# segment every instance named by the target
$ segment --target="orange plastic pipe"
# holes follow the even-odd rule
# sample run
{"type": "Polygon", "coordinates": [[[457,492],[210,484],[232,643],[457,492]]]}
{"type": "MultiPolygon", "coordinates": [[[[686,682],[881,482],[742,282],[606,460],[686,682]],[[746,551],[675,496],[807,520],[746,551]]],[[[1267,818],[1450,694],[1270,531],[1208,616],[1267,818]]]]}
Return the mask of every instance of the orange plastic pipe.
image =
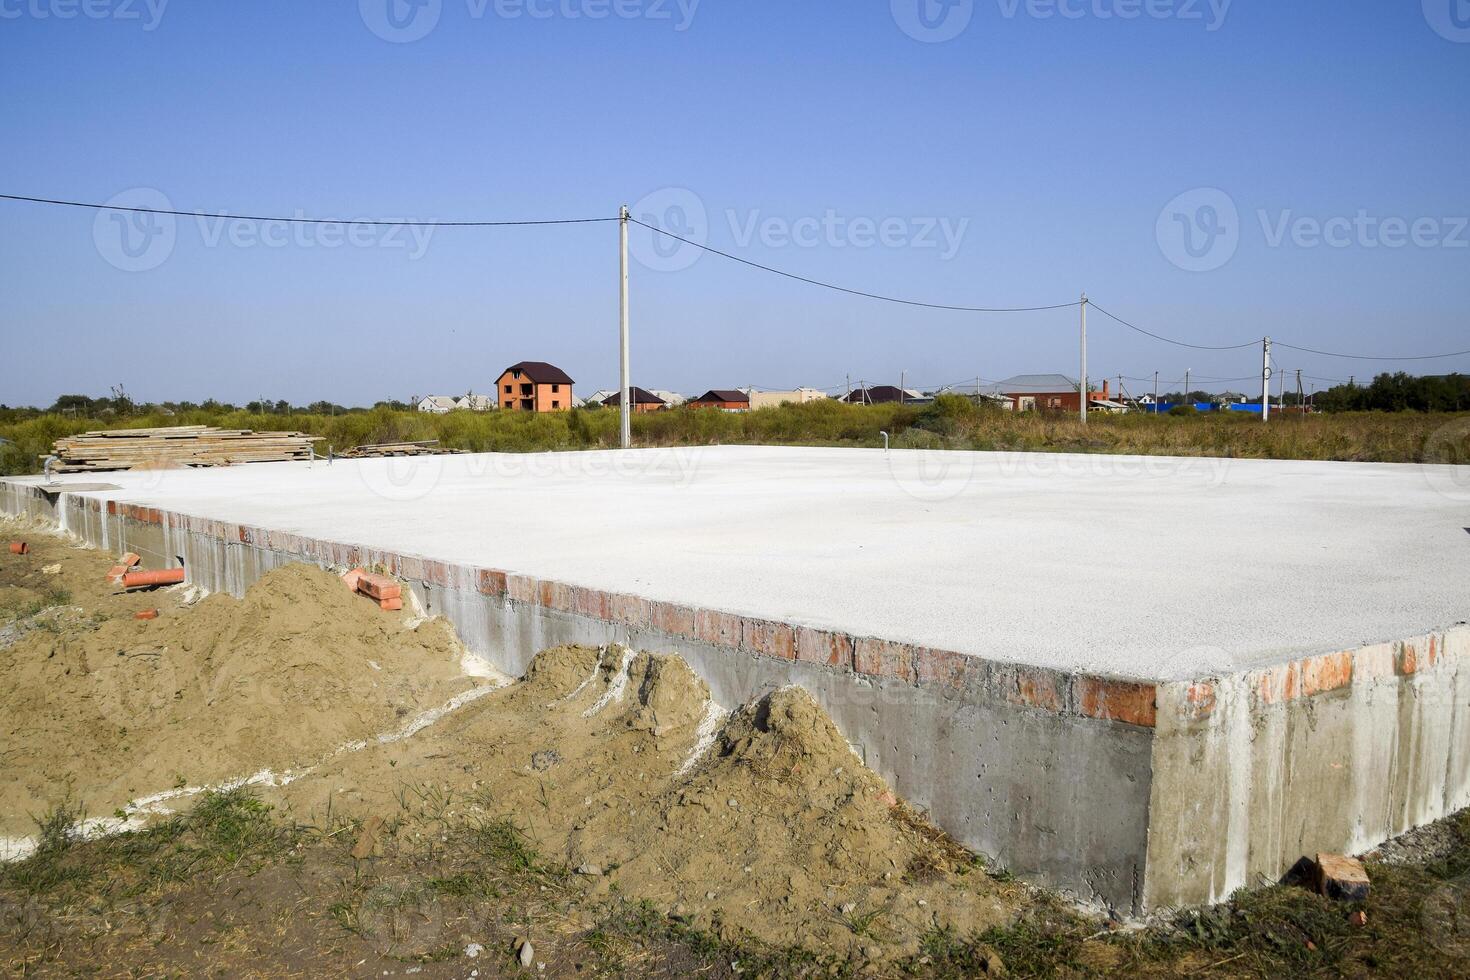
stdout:
{"type": "Polygon", "coordinates": [[[18,555],[24,555],[29,553],[29,547],[27,542],[21,541],[16,542],[11,542],[9,546],[10,553],[18,555]]]}
{"type": "Polygon", "coordinates": [[[135,613],[135,619],[142,620],[150,620],[158,618],[159,614],[159,609],[149,609],[139,611],[135,613]]]}
{"type": "Polygon", "coordinates": [[[172,569],[161,570],[128,572],[123,577],[123,587],[128,588],[182,583],[185,578],[185,570],[181,567],[172,569]]]}

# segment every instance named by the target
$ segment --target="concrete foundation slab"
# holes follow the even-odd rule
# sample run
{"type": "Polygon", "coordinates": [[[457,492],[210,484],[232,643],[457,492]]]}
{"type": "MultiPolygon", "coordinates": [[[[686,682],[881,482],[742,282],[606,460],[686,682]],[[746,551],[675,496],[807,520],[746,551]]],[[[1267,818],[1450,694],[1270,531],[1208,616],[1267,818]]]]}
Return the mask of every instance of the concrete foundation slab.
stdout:
{"type": "Polygon", "coordinates": [[[138,551],[150,566],[182,560],[193,583],[238,592],[267,569],[295,559],[337,566],[377,564],[410,582],[430,610],[450,616],[470,646],[515,673],[537,649],[558,642],[624,642],[684,654],[728,706],[790,681],[811,689],[874,768],[959,838],[1019,873],[1128,912],[1215,900],[1316,850],[1360,849],[1466,804],[1470,791],[1470,676],[1459,666],[1470,654],[1470,495],[1454,467],[1097,456],[712,447],[621,452],[425,457],[105,475],[118,489],[68,489],[30,477],[0,482],[0,508],[49,516],[101,548],[138,551]]]}

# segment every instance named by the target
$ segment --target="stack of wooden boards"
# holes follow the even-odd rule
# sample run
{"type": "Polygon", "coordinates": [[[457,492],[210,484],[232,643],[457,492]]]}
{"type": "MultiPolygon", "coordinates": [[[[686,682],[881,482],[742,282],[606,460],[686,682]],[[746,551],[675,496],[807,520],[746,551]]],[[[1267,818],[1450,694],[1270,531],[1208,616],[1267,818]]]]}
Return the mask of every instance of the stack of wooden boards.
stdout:
{"type": "Polygon", "coordinates": [[[166,468],[178,466],[199,467],[254,462],[306,460],[312,457],[312,443],[322,438],[298,432],[262,432],[245,429],[223,429],[210,426],[197,425],[159,428],[123,429],[96,431],[59,439],[54,443],[54,472],[65,473],[124,470],[142,466],[166,468]]]}
{"type": "Polygon", "coordinates": [[[342,458],[372,458],[448,454],[460,453],[464,450],[444,448],[440,446],[438,440],[423,440],[364,445],[358,446],[341,453],[342,458]]]}

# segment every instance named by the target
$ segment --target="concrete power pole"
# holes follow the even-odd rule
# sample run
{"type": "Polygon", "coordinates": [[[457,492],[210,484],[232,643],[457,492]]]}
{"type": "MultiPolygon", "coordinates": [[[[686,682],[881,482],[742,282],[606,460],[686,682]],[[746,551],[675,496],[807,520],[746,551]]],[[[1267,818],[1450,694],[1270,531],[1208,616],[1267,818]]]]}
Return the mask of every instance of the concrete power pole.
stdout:
{"type": "Polygon", "coordinates": [[[906,371],[901,371],[900,384],[899,391],[900,389],[900,404],[902,405],[905,401],[905,390],[904,386],[906,383],[906,371]]]}
{"type": "Polygon", "coordinates": [[[1085,425],[1087,421],[1088,409],[1087,350],[1087,341],[1086,320],[1088,300],[1084,291],[1081,296],[1080,313],[1080,374],[1079,385],[1081,422],[1085,425]]]}
{"type": "Polygon", "coordinates": [[[1193,404],[1190,394],[1190,381],[1191,369],[1186,368],[1184,381],[1183,404],[1189,405],[1193,404]]]}
{"type": "Polygon", "coordinates": [[[1153,407],[1152,411],[1157,415],[1158,409],[1158,371],[1155,371],[1153,381],[1153,407]]]}
{"type": "Polygon", "coordinates": [[[629,346],[629,273],[628,250],[628,225],[630,214],[628,207],[624,204],[620,210],[620,422],[620,440],[622,449],[630,448],[631,440],[630,369],[629,346]]]}
{"type": "Polygon", "coordinates": [[[1269,385],[1271,378],[1271,341],[1267,336],[1263,341],[1262,403],[1262,415],[1263,421],[1268,421],[1270,412],[1269,399],[1269,385]]]}

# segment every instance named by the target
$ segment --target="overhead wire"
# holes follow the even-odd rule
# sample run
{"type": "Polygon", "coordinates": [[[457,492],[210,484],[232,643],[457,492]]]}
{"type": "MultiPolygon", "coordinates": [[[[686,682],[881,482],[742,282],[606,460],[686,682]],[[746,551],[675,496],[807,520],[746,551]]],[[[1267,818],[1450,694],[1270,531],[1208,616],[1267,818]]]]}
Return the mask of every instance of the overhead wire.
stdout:
{"type": "MultiPolygon", "coordinates": [[[[296,216],[254,215],[240,213],[195,211],[79,201],[0,193],[0,200],[86,209],[162,215],[301,224],[336,224],[370,226],[431,227],[519,227],[603,223],[623,220],[618,216],[542,219],[454,220],[407,220],[355,219],[296,216]]],[[[860,290],[805,276],[756,262],[670,232],[629,216],[628,221],[652,232],[758,270],[819,287],[851,295],[908,306],[949,311],[996,314],[1052,311],[1082,306],[1082,300],[1046,305],[1005,307],[970,306],[930,302],[860,290]]],[[[1198,344],[1176,339],[1139,326],[1115,314],[1090,299],[1085,302],[1110,319],[1131,330],[1161,342],[1189,349],[1209,351],[1230,351],[1254,347],[1263,341],[1253,340],[1236,344],[1216,345],[1198,344]]],[[[1470,356],[1470,350],[1418,355],[1366,355],[1311,348],[1273,340],[1276,346],[1312,355],[1369,361],[1406,361],[1433,360],[1470,356]]],[[[1138,382],[1152,379],[1128,378],[1138,382]]]]}
{"type": "Polygon", "coordinates": [[[513,220],[395,220],[268,216],[221,212],[192,211],[82,202],[7,194],[0,194],[0,199],[87,209],[189,217],[305,224],[345,224],[369,226],[434,227],[487,227],[578,224],[618,221],[618,216],[560,219],[513,220]]]}
{"type": "Polygon", "coordinates": [[[672,233],[630,217],[629,221],[653,232],[747,266],[812,285],[866,298],[910,306],[961,312],[992,313],[1011,313],[1036,312],[1077,307],[1081,305],[1081,300],[1059,304],[1024,307],[985,307],[942,304],[903,298],[854,289],[800,275],[752,261],[672,233]]]}

